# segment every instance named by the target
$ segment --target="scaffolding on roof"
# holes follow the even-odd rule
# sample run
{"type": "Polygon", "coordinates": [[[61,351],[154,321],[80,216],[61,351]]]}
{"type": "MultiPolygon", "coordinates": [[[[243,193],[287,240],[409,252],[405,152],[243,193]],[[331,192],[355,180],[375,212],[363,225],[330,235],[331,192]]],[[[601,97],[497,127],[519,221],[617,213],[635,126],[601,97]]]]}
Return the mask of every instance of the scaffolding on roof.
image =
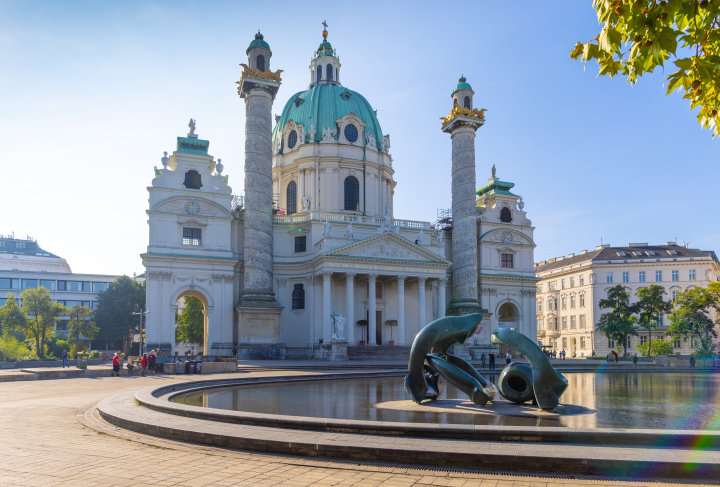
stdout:
{"type": "Polygon", "coordinates": [[[437,209],[437,219],[434,224],[434,228],[439,231],[440,230],[452,231],[452,209],[437,209]]]}

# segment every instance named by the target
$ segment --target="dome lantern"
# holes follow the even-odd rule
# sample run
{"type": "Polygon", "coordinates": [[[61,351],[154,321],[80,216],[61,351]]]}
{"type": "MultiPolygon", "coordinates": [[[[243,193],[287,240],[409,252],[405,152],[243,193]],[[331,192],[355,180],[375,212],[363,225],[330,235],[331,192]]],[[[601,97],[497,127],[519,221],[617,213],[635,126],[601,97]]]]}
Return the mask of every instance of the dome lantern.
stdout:
{"type": "Polygon", "coordinates": [[[328,34],[327,27],[328,25],[324,20],[322,24],[324,28],[322,32],[323,40],[315,53],[310,65],[311,79],[311,86],[318,84],[339,84],[339,72],[340,64],[335,52],[327,38],[328,34]]]}
{"type": "Polygon", "coordinates": [[[258,29],[258,32],[246,51],[248,58],[248,66],[253,69],[256,68],[263,72],[270,69],[270,60],[272,53],[269,44],[264,39],[264,37],[258,29]]]}
{"type": "Polygon", "coordinates": [[[451,95],[453,99],[453,105],[463,108],[473,109],[473,98],[474,92],[464,75],[461,75],[458,82],[451,95]]]}

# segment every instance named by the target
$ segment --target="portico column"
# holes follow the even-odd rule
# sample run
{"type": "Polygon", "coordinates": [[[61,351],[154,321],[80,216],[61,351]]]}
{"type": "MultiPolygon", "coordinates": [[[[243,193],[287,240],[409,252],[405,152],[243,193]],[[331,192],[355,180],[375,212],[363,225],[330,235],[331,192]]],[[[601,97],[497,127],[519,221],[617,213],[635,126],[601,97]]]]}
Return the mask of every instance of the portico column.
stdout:
{"type": "Polygon", "coordinates": [[[332,334],[331,327],[331,284],[332,272],[325,272],[322,274],[323,280],[322,321],[323,327],[322,335],[325,342],[330,342],[332,334]]]}
{"type": "Polygon", "coordinates": [[[305,195],[305,169],[298,169],[298,192],[296,206],[298,210],[303,211],[304,209],[302,202],[305,195]]]}
{"type": "Polygon", "coordinates": [[[354,343],[354,328],[355,324],[354,315],[354,281],[356,274],[354,273],[346,273],[346,304],[347,326],[346,340],[350,343],[354,343]]]}
{"type": "Polygon", "coordinates": [[[397,277],[398,294],[397,301],[398,337],[398,344],[402,346],[405,342],[405,295],[404,297],[405,289],[405,282],[406,276],[402,275],[397,277]]]}
{"type": "Polygon", "coordinates": [[[446,293],[447,279],[440,279],[438,285],[438,317],[441,318],[445,317],[446,309],[446,293]]]}
{"type": "Polygon", "coordinates": [[[376,338],[376,280],[378,275],[370,274],[368,280],[369,284],[368,301],[368,308],[369,312],[368,323],[368,345],[377,345],[376,338]]]}
{"type": "Polygon", "coordinates": [[[425,320],[425,297],[426,291],[425,287],[426,283],[426,278],[420,277],[418,280],[418,326],[419,324],[418,330],[420,330],[427,324],[425,320]]]}

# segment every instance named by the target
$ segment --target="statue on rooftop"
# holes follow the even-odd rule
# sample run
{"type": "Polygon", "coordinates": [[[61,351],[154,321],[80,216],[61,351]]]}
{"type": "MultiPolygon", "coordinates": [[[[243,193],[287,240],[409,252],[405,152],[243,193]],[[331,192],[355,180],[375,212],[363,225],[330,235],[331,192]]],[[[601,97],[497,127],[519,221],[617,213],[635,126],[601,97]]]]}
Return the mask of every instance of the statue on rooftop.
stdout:
{"type": "Polygon", "coordinates": [[[492,177],[493,178],[497,177],[496,176],[496,168],[495,163],[492,167],[491,171],[492,177]]]}
{"type": "Polygon", "coordinates": [[[195,135],[196,122],[197,121],[191,118],[189,123],[188,126],[190,129],[189,136],[194,135],[195,135]]]}

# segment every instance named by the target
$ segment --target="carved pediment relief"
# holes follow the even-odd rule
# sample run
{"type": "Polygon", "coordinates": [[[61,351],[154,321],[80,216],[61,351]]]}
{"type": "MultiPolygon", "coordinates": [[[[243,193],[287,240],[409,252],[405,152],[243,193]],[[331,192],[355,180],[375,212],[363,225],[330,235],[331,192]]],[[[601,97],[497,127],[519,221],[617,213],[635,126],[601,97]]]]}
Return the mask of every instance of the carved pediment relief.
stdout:
{"type": "Polygon", "coordinates": [[[404,238],[392,233],[385,233],[336,249],[326,254],[328,256],[336,256],[353,257],[375,259],[391,259],[409,261],[431,262],[451,264],[434,253],[428,251],[404,238]]]}
{"type": "Polygon", "coordinates": [[[161,202],[151,209],[152,211],[190,215],[217,217],[230,216],[229,212],[215,203],[205,199],[181,197],[167,199],[161,202]]]}
{"type": "Polygon", "coordinates": [[[534,242],[529,238],[519,232],[502,229],[497,229],[489,232],[482,237],[482,242],[495,242],[507,244],[511,244],[534,245],[534,242]]]}

